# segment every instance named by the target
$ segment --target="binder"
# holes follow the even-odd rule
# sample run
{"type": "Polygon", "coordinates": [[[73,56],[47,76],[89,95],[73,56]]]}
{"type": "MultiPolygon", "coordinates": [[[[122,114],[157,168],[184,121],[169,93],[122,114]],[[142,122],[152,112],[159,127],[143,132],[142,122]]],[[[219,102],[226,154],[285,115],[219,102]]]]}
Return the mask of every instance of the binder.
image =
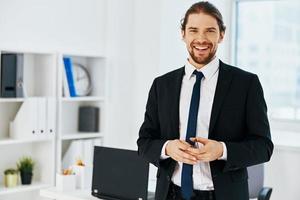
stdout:
{"type": "Polygon", "coordinates": [[[70,97],[70,91],[67,79],[67,76],[66,71],[64,66],[63,69],[63,93],[64,97],[70,97]]]}
{"type": "Polygon", "coordinates": [[[39,133],[42,137],[43,136],[46,134],[46,107],[47,109],[46,104],[46,98],[41,97],[37,97],[37,109],[38,115],[37,122],[38,128],[37,126],[38,131],[38,135],[39,133]]]}
{"type": "Polygon", "coordinates": [[[46,123],[47,121],[46,128],[46,133],[50,135],[54,135],[56,131],[55,128],[56,113],[55,106],[55,98],[51,97],[50,97],[48,98],[47,98],[46,119],[46,123]]]}
{"type": "Polygon", "coordinates": [[[38,98],[29,98],[24,101],[12,122],[10,122],[10,137],[16,139],[29,139],[33,137],[38,134],[38,109],[37,111],[38,105],[37,107],[38,102],[38,98]]]}
{"type": "Polygon", "coordinates": [[[63,58],[65,69],[66,75],[69,88],[69,92],[71,97],[76,97],[76,95],[77,97],[74,83],[73,72],[72,61],[70,57],[65,57],[63,58]]]}
{"type": "Polygon", "coordinates": [[[70,97],[70,95],[68,83],[67,77],[66,70],[63,59],[59,59],[58,62],[59,62],[59,66],[63,66],[62,69],[62,80],[63,92],[63,96],[66,97],[70,97]]]}
{"type": "Polygon", "coordinates": [[[65,169],[66,169],[75,164],[77,159],[84,159],[83,157],[84,145],[83,140],[73,140],[67,149],[63,156],[62,163],[62,168],[65,169]]]}
{"type": "Polygon", "coordinates": [[[1,54],[1,97],[9,97],[13,98],[16,97],[16,80],[17,60],[17,56],[16,54],[8,53],[3,53],[5,54],[1,54]]]}
{"type": "Polygon", "coordinates": [[[17,54],[16,72],[16,97],[19,98],[24,97],[24,85],[23,80],[24,82],[23,78],[24,64],[24,55],[22,54],[17,54]]]}

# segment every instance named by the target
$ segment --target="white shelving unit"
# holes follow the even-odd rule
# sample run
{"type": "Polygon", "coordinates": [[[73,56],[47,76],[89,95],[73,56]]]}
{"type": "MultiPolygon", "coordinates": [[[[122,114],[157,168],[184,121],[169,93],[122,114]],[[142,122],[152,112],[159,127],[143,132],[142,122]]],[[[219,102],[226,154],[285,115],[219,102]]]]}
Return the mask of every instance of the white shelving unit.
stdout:
{"type": "Polygon", "coordinates": [[[15,102],[24,102],[25,98],[0,98],[0,103],[4,103],[15,102]]]}
{"type": "Polygon", "coordinates": [[[97,132],[93,133],[87,132],[85,133],[75,133],[71,134],[73,133],[66,134],[61,137],[62,140],[67,140],[82,139],[97,138],[102,138],[103,136],[103,134],[97,132]]]}
{"type": "Polygon", "coordinates": [[[16,193],[29,192],[46,188],[48,188],[52,185],[46,184],[45,184],[38,182],[34,182],[30,185],[19,185],[13,188],[0,188],[0,193],[3,195],[15,194],[16,193]]]}
{"type": "Polygon", "coordinates": [[[5,199],[9,200],[14,199],[35,199],[39,199],[38,195],[40,189],[49,187],[54,185],[55,165],[55,134],[45,137],[23,138],[17,139],[11,138],[9,127],[9,123],[14,120],[15,117],[21,107],[28,99],[37,97],[46,99],[56,97],[56,54],[52,52],[31,52],[19,50],[6,50],[0,49],[0,53],[21,53],[24,57],[24,67],[23,71],[24,87],[24,97],[20,98],[0,98],[0,151],[1,155],[0,170],[0,199],[5,199]],[[8,188],[4,187],[4,170],[8,168],[16,168],[16,163],[24,156],[30,156],[35,162],[35,167],[33,173],[33,182],[29,185],[21,185],[19,180],[18,186],[13,188],[8,188]]]}
{"type": "Polygon", "coordinates": [[[72,102],[76,101],[81,102],[87,101],[88,102],[96,101],[101,102],[99,101],[103,101],[106,99],[103,97],[97,97],[90,96],[86,97],[63,97],[62,100],[64,102],[72,102]]]}
{"type": "Polygon", "coordinates": [[[19,50],[9,50],[1,51],[0,52],[24,53],[24,76],[25,92],[26,96],[21,98],[0,98],[0,152],[1,156],[0,167],[0,199],[13,200],[17,199],[30,200],[41,200],[39,190],[55,186],[55,174],[63,169],[62,161],[68,149],[74,141],[97,140],[99,146],[103,143],[106,127],[106,107],[107,99],[106,95],[107,79],[106,59],[104,55],[62,53],[52,52],[30,52],[19,50]],[[54,134],[47,137],[29,139],[25,138],[19,139],[10,138],[9,127],[9,123],[13,121],[19,110],[26,101],[32,97],[51,98],[55,98],[55,127],[54,134]],[[73,62],[77,62],[85,66],[88,70],[91,76],[93,87],[90,96],[76,97],[63,97],[63,72],[64,68],[63,61],[63,56],[70,56],[73,62]],[[33,158],[36,163],[32,184],[27,186],[19,184],[16,188],[5,188],[3,183],[4,177],[4,170],[11,167],[16,168],[17,161],[24,156],[29,156],[33,158]],[[78,132],[78,111],[81,106],[94,106],[99,107],[99,131],[95,132],[78,132]]]}
{"type": "MultiPolygon", "coordinates": [[[[107,78],[106,59],[103,55],[70,53],[63,53],[58,55],[58,87],[57,91],[58,103],[58,117],[57,153],[57,164],[56,168],[58,173],[68,166],[63,160],[74,142],[91,140],[98,141],[92,144],[102,145],[105,133],[106,125],[106,96],[107,78]],[[86,67],[91,77],[92,83],[92,91],[88,96],[72,97],[65,97],[63,93],[64,72],[63,57],[70,57],[73,63],[79,63],[86,67]],[[99,108],[99,130],[96,132],[82,132],[78,131],[79,108],[82,106],[93,106],[99,108]]],[[[89,151],[89,159],[92,158],[93,152],[93,145],[88,149],[83,150],[85,151],[89,151]]],[[[88,165],[92,164],[90,160],[83,159],[84,162],[88,162],[88,165]]],[[[74,163],[69,163],[69,165],[75,164],[75,160],[74,163]]]]}
{"type": "Polygon", "coordinates": [[[0,145],[1,145],[5,146],[3,145],[18,144],[33,143],[48,141],[53,141],[53,138],[49,137],[50,138],[45,138],[29,139],[14,139],[8,138],[10,139],[4,139],[0,140],[0,145]]]}

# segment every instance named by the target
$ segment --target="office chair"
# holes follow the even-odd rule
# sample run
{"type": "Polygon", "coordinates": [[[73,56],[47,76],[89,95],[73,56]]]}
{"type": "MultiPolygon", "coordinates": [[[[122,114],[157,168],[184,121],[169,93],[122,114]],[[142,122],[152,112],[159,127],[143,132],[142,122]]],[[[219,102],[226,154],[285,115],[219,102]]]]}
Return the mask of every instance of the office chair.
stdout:
{"type": "Polygon", "coordinates": [[[258,164],[260,165],[255,165],[247,168],[248,172],[248,176],[249,192],[249,197],[252,198],[257,198],[257,200],[269,200],[272,192],[272,188],[268,187],[264,187],[264,165],[262,164],[258,164]]]}

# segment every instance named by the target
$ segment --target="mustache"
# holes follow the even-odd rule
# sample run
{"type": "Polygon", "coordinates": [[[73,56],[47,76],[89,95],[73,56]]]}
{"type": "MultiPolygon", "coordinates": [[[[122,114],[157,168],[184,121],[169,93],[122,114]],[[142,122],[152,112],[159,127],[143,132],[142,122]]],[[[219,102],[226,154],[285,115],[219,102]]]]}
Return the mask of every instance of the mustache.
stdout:
{"type": "Polygon", "coordinates": [[[212,46],[212,43],[208,42],[192,42],[191,45],[192,46],[196,45],[199,46],[205,45],[208,46],[212,46]]]}

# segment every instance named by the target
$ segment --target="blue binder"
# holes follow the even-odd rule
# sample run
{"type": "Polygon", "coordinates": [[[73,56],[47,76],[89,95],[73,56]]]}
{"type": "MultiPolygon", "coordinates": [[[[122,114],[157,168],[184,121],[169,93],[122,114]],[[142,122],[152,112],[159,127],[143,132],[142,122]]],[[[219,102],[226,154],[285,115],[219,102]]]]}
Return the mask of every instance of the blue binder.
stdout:
{"type": "Polygon", "coordinates": [[[70,96],[72,97],[76,97],[77,95],[76,96],[76,91],[75,87],[74,82],[73,74],[72,61],[70,57],[64,57],[63,59],[66,73],[68,85],[69,87],[70,96]]]}

